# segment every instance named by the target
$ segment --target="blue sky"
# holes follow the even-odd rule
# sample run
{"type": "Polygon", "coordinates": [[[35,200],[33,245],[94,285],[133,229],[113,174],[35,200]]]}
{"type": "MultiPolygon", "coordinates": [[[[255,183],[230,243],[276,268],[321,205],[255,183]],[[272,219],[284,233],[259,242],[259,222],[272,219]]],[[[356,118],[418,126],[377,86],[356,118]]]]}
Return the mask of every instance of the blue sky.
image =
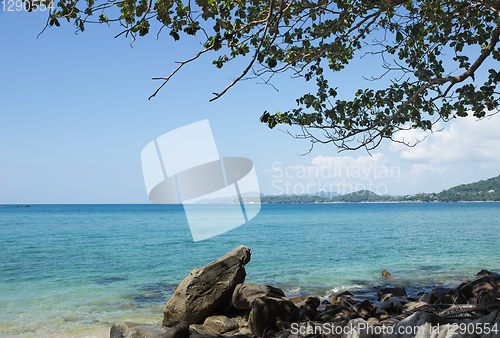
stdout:
{"type": "MultiPolygon", "coordinates": [[[[261,191],[266,194],[314,192],[341,186],[346,190],[372,186],[372,190],[393,195],[440,191],[455,185],[500,175],[500,116],[494,116],[488,121],[477,122],[472,119],[458,120],[443,126],[443,131],[429,135],[425,141],[410,149],[386,141],[370,155],[363,151],[338,153],[334,145],[318,145],[310,154],[299,156],[310,148],[306,141],[296,140],[278,130],[270,130],[258,120],[264,110],[272,112],[294,108],[295,99],[311,88],[309,84],[283,75],[274,82],[279,91],[251,80],[239,83],[220,99],[209,103],[212,93],[221,91],[246,67],[244,62],[232,62],[219,71],[210,64],[216,54],[208,54],[179,72],[154,99],[146,100],[160,84],[151,77],[168,75],[176,66],[175,62],[191,57],[201,46],[198,38],[190,38],[175,42],[166,33],[157,40],[155,34],[137,40],[132,49],[127,38],[113,38],[118,31],[116,27],[89,26],[85,32],[76,34],[73,26],[63,22],[61,27],[48,29],[37,39],[45,23],[46,13],[0,12],[0,204],[57,203],[148,203],[141,167],[140,154],[145,145],[158,136],[185,125],[205,119],[209,120],[220,156],[243,156],[254,161],[261,191]],[[324,174],[317,174],[322,167],[324,174]]],[[[359,87],[368,85],[362,76],[376,75],[382,71],[374,67],[373,61],[356,59],[353,65],[329,81],[338,84],[340,95],[347,95],[359,87]]],[[[411,132],[404,137],[424,137],[420,132],[411,132]]]]}

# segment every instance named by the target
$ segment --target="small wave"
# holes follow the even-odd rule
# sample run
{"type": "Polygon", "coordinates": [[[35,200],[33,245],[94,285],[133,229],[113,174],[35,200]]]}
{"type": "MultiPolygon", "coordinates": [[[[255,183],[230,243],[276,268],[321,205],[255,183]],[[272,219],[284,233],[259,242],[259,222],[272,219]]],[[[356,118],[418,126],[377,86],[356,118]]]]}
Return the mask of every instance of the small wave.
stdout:
{"type": "Polygon", "coordinates": [[[329,297],[333,295],[342,291],[356,289],[360,289],[364,288],[364,286],[357,284],[346,284],[348,285],[343,285],[336,287],[333,288],[327,291],[326,297],[329,297]]]}

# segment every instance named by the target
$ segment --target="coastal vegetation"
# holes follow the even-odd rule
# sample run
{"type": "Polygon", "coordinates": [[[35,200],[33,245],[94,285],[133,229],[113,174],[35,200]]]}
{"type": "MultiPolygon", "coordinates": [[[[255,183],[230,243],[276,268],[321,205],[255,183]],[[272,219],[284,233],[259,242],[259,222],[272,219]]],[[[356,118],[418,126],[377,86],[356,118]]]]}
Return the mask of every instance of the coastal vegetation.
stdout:
{"type": "Polygon", "coordinates": [[[400,196],[378,195],[371,191],[367,190],[358,191],[343,195],[331,194],[325,192],[315,195],[287,195],[261,196],[261,203],[318,203],[347,202],[351,203],[368,202],[455,202],[478,201],[500,201],[500,175],[486,180],[482,180],[478,182],[456,186],[438,193],[420,193],[413,195],[400,196]]]}

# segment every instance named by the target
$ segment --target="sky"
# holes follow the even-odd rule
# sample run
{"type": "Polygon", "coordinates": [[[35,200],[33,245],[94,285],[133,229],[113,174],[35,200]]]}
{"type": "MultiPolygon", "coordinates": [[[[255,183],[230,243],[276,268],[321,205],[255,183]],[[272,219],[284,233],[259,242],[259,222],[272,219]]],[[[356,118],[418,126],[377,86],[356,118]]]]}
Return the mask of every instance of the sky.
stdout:
{"type": "MultiPolygon", "coordinates": [[[[245,69],[245,62],[232,62],[219,71],[211,63],[216,54],[205,55],[176,74],[154,99],[147,100],[160,83],[150,78],[167,75],[177,67],[176,62],[192,57],[200,48],[200,38],[187,38],[175,43],[167,33],[156,39],[156,33],[140,38],[132,46],[126,37],[114,38],[119,28],[102,25],[89,26],[85,32],[76,34],[72,24],[62,23],[60,28],[49,28],[37,38],[46,21],[46,13],[0,12],[0,204],[73,203],[149,203],[141,166],[141,151],[150,142],[167,132],[208,118],[219,156],[243,156],[253,161],[261,192],[268,195],[314,193],[321,190],[342,193],[368,189],[380,194],[403,195],[421,192],[438,192],[454,186],[500,175],[500,114],[479,122],[470,117],[437,126],[440,132],[426,133],[414,130],[397,135],[402,139],[426,139],[413,148],[386,141],[369,154],[365,150],[341,152],[332,144],[318,145],[308,154],[308,141],[294,139],[281,130],[268,128],[258,120],[264,111],[274,112],[295,108],[295,99],[306,92],[316,90],[309,84],[284,74],[273,81],[275,88],[250,80],[239,83],[218,100],[209,103],[213,92],[219,92],[245,69]]],[[[378,61],[356,58],[346,70],[330,78],[330,84],[339,86],[339,96],[352,94],[357,88],[369,86],[364,77],[375,76],[384,70],[374,67],[378,61]]],[[[490,66],[499,67],[497,62],[491,61],[490,66]]]]}

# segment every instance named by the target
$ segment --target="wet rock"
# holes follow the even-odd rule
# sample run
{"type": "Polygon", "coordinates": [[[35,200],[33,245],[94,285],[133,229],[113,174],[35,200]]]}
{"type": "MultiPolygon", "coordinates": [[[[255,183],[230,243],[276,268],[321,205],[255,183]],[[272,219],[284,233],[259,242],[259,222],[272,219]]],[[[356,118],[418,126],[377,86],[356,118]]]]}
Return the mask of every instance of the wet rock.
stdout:
{"type": "Polygon", "coordinates": [[[185,338],[189,337],[190,333],[189,328],[189,323],[185,321],[183,321],[168,330],[162,337],[163,338],[185,338]]]}
{"type": "Polygon", "coordinates": [[[252,308],[249,317],[249,325],[251,330],[259,336],[261,336],[266,328],[274,330],[278,330],[278,323],[281,321],[289,321],[293,322],[299,320],[299,309],[291,302],[281,298],[265,297],[261,297],[254,300],[252,304],[252,308]]]}
{"type": "Polygon", "coordinates": [[[355,318],[358,318],[359,316],[355,309],[348,307],[336,307],[317,316],[315,319],[316,320],[324,322],[328,322],[343,323],[355,318]]]}
{"type": "Polygon", "coordinates": [[[419,300],[419,301],[424,302],[431,304],[433,304],[439,299],[449,294],[454,294],[457,292],[453,289],[440,287],[434,287],[430,292],[423,295],[422,296],[419,300]]]}
{"type": "Polygon", "coordinates": [[[162,338],[167,331],[168,330],[159,325],[145,324],[138,323],[132,322],[120,322],[113,325],[110,330],[110,338],[162,338]]]}
{"type": "Polygon", "coordinates": [[[427,305],[427,303],[425,302],[418,301],[414,301],[403,305],[402,310],[403,313],[409,311],[411,311],[420,307],[427,305]]]}
{"type": "Polygon", "coordinates": [[[493,273],[487,270],[484,269],[482,270],[476,274],[477,277],[486,276],[484,275],[489,275],[493,274],[493,273]]]}
{"type": "Polygon", "coordinates": [[[299,309],[299,311],[300,319],[306,321],[312,320],[318,315],[318,311],[317,309],[320,304],[320,302],[319,298],[315,297],[308,297],[307,299],[302,302],[296,305],[299,309]]]}
{"type": "Polygon", "coordinates": [[[371,317],[367,319],[367,323],[371,325],[374,325],[380,322],[381,321],[377,318],[375,317],[371,317]]]}
{"type": "Polygon", "coordinates": [[[200,268],[193,269],[187,277],[180,283],[173,296],[167,303],[163,311],[164,315],[163,326],[173,326],[182,321],[186,321],[191,324],[200,322],[212,314],[223,303],[230,300],[236,285],[241,284],[246,276],[244,265],[250,261],[251,250],[247,247],[241,245],[217,260],[210,263],[200,268]]]}
{"type": "Polygon", "coordinates": [[[474,281],[470,282],[466,282],[462,283],[459,287],[456,288],[456,292],[459,293],[463,294],[465,298],[469,300],[469,299],[473,297],[473,290],[475,286],[477,284],[485,282],[494,285],[499,281],[500,281],[500,275],[496,274],[489,274],[491,275],[486,275],[474,281]]]}
{"type": "Polygon", "coordinates": [[[232,303],[235,308],[244,310],[251,309],[253,301],[257,298],[265,296],[277,298],[286,297],[282,290],[271,286],[264,286],[252,284],[237,284],[232,295],[232,303]]]}
{"type": "Polygon", "coordinates": [[[343,297],[338,297],[335,301],[334,305],[336,305],[338,307],[348,307],[354,304],[355,303],[351,303],[348,301],[343,297]]]}
{"type": "Polygon", "coordinates": [[[380,308],[390,313],[395,313],[400,314],[402,311],[403,306],[408,303],[409,303],[409,301],[403,298],[399,297],[392,297],[387,301],[385,302],[380,305],[380,308]]]}
{"type": "Polygon", "coordinates": [[[384,295],[387,294],[391,294],[396,297],[406,297],[407,295],[406,290],[403,288],[383,288],[378,291],[378,295],[379,299],[384,295]]]}
{"type": "Polygon", "coordinates": [[[192,324],[189,326],[191,333],[195,332],[197,336],[215,336],[219,335],[218,331],[210,327],[208,327],[202,324],[192,324]]]}
{"type": "Polygon", "coordinates": [[[465,304],[468,302],[467,301],[463,295],[454,293],[450,293],[435,301],[434,304],[447,304],[451,305],[456,304],[465,304]]]}
{"type": "Polygon", "coordinates": [[[391,276],[392,274],[387,271],[388,270],[383,270],[381,276],[383,278],[387,278],[391,276]]]}
{"type": "Polygon", "coordinates": [[[492,296],[492,292],[494,287],[490,283],[484,282],[480,282],[473,287],[472,293],[473,297],[488,296],[492,296]]]}
{"type": "Polygon", "coordinates": [[[207,327],[212,329],[216,332],[221,334],[230,331],[235,330],[237,327],[236,323],[228,317],[220,315],[216,315],[218,316],[211,316],[206,318],[203,324],[204,327],[207,327]]]}
{"type": "Polygon", "coordinates": [[[365,320],[374,315],[377,307],[368,300],[365,300],[353,306],[353,309],[357,312],[358,316],[365,320]]]}
{"type": "Polygon", "coordinates": [[[390,293],[389,293],[387,294],[386,294],[380,297],[380,302],[383,303],[387,301],[392,297],[394,296],[390,293]]]}

